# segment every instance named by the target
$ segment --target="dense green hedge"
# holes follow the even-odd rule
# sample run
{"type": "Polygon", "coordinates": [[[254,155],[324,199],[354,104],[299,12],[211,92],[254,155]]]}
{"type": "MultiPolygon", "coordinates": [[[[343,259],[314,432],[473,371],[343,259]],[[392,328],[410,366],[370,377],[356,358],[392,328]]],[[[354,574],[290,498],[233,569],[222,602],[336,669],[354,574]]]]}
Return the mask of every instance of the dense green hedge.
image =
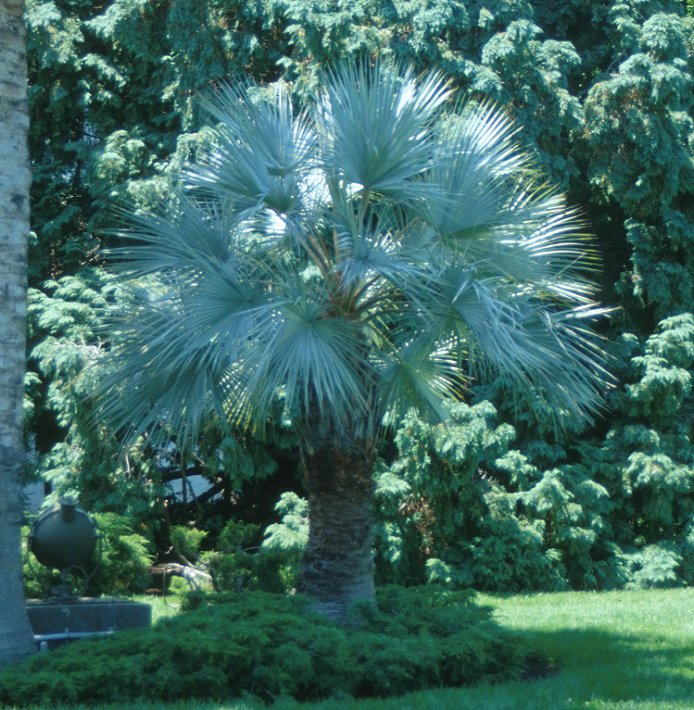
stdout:
{"type": "Polygon", "coordinates": [[[346,629],[310,612],[304,598],[255,592],[192,597],[190,611],[160,622],[151,630],[125,631],[108,638],[77,642],[34,658],[0,675],[0,702],[22,706],[31,704],[129,702],[137,698],[165,701],[192,698],[227,699],[249,693],[268,701],[283,695],[303,699],[351,694],[356,697],[395,695],[428,687],[451,686],[518,677],[523,667],[523,653],[517,641],[492,622],[489,609],[477,605],[470,593],[452,593],[431,588],[409,589],[387,587],[379,591],[379,610],[355,608],[353,626],[346,629]]]}

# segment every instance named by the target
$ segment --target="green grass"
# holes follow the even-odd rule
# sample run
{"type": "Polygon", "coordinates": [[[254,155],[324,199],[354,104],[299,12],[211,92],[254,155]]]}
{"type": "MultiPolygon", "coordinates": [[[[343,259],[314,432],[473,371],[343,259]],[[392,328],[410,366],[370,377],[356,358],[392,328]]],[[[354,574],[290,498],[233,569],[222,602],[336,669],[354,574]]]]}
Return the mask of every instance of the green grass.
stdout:
{"type": "MultiPolygon", "coordinates": [[[[280,700],[273,706],[275,710],[437,710],[445,709],[516,710],[530,709],[553,710],[581,708],[595,710],[694,710],[694,590],[669,590],[596,593],[564,593],[501,597],[482,595],[482,601],[493,606],[498,620],[503,626],[515,630],[529,647],[548,655],[559,668],[554,675],[537,680],[422,692],[390,700],[331,700],[309,704],[280,700]]],[[[180,710],[256,710],[264,706],[251,702],[221,704],[183,702],[179,704],[144,704],[130,707],[136,710],[161,710],[173,708],[180,710]]],[[[160,602],[154,617],[174,612],[160,602]]]]}
{"type": "Polygon", "coordinates": [[[181,606],[179,598],[174,595],[161,596],[143,595],[138,595],[133,598],[134,601],[143,602],[149,604],[152,609],[152,623],[155,624],[161,619],[176,615],[180,612],[181,606]]]}
{"type": "MultiPolygon", "coordinates": [[[[395,700],[314,704],[312,710],[432,710],[444,708],[467,708],[497,710],[547,709],[636,710],[694,710],[694,590],[668,590],[597,593],[564,593],[506,597],[483,596],[481,600],[496,607],[496,617],[502,625],[520,633],[527,644],[552,658],[560,668],[559,672],[545,679],[453,690],[423,692],[395,700]]],[[[283,708],[309,707],[287,704],[283,708]]]]}

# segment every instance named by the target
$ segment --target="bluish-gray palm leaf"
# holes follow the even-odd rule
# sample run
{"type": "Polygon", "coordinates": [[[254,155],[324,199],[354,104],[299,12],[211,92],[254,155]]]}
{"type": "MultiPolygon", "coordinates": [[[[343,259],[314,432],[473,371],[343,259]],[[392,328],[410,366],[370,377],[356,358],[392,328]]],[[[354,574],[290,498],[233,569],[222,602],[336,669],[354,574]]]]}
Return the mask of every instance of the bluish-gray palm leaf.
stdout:
{"type": "Polygon", "coordinates": [[[588,419],[599,406],[605,375],[600,341],[589,324],[599,314],[589,276],[596,263],[580,220],[563,199],[540,181],[530,159],[514,141],[515,126],[499,108],[471,103],[451,107],[447,84],[436,73],[419,79],[403,68],[359,66],[339,69],[325,77],[325,89],[304,112],[294,112],[290,94],[281,86],[269,100],[249,86],[230,86],[206,103],[217,123],[215,144],[204,162],[191,166],[182,177],[183,192],[174,211],[163,205],[158,215],[131,215],[124,233],[134,239],[133,246],[116,252],[132,283],[132,310],[118,322],[113,337],[112,375],[105,384],[104,408],[120,425],[139,432],[164,420],[169,428],[194,434],[198,424],[210,411],[236,426],[260,426],[281,400],[295,421],[342,435],[369,437],[385,421],[412,407],[436,417],[445,417],[444,399],[463,395],[467,379],[503,371],[524,387],[539,387],[555,408],[588,419]]]}

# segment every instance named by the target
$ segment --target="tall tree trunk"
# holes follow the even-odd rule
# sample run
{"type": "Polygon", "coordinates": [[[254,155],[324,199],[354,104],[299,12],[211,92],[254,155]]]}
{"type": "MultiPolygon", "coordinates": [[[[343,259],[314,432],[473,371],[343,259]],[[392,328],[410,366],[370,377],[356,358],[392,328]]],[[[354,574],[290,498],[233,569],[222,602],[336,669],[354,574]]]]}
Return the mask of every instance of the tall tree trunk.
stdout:
{"type": "Polygon", "coordinates": [[[298,590],[313,599],[315,610],[340,622],[347,621],[350,606],[357,600],[375,604],[373,549],[373,484],[372,475],[373,453],[370,447],[352,443],[338,445],[304,446],[302,453],[304,472],[309,504],[309,538],[298,583],[298,590]]]}
{"type": "Polygon", "coordinates": [[[26,268],[29,213],[30,166],[28,152],[28,127],[26,41],[23,19],[24,0],[0,0],[0,600],[0,666],[12,663],[35,650],[23,594],[20,544],[21,498],[19,476],[23,455],[23,384],[26,356],[26,268]]]}

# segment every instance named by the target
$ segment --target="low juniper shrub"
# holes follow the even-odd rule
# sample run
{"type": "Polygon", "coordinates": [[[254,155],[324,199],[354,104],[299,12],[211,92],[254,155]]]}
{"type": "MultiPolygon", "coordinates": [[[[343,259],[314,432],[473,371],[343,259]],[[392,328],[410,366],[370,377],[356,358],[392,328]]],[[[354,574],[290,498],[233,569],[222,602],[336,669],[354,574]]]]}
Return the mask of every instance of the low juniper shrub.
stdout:
{"type": "Polygon", "coordinates": [[[130,702],[137,700],[171,701],[189,698],[224,700],[251,694],[268,702],[287,695],[301,700],[350,695],[355,697],[396,695],[421,689],[519,677],[523,666],[523,653],[517,639],[500,629],[491,619],[490,610],[475,603],[472,593],[447,591],[431,587],[413,588],[387,587],[379,590],[378,609],[355,606],[352,623],[345,628],[311,612],[306,598],[257,592],[227,593],[213,595],[195,594],[188,599],[188,611],[161,621],[151,630],[123,631],[111,637],[81,641],[32,658],[0,673],[0,704],[26,706],[31,704],[130,702]]]}

